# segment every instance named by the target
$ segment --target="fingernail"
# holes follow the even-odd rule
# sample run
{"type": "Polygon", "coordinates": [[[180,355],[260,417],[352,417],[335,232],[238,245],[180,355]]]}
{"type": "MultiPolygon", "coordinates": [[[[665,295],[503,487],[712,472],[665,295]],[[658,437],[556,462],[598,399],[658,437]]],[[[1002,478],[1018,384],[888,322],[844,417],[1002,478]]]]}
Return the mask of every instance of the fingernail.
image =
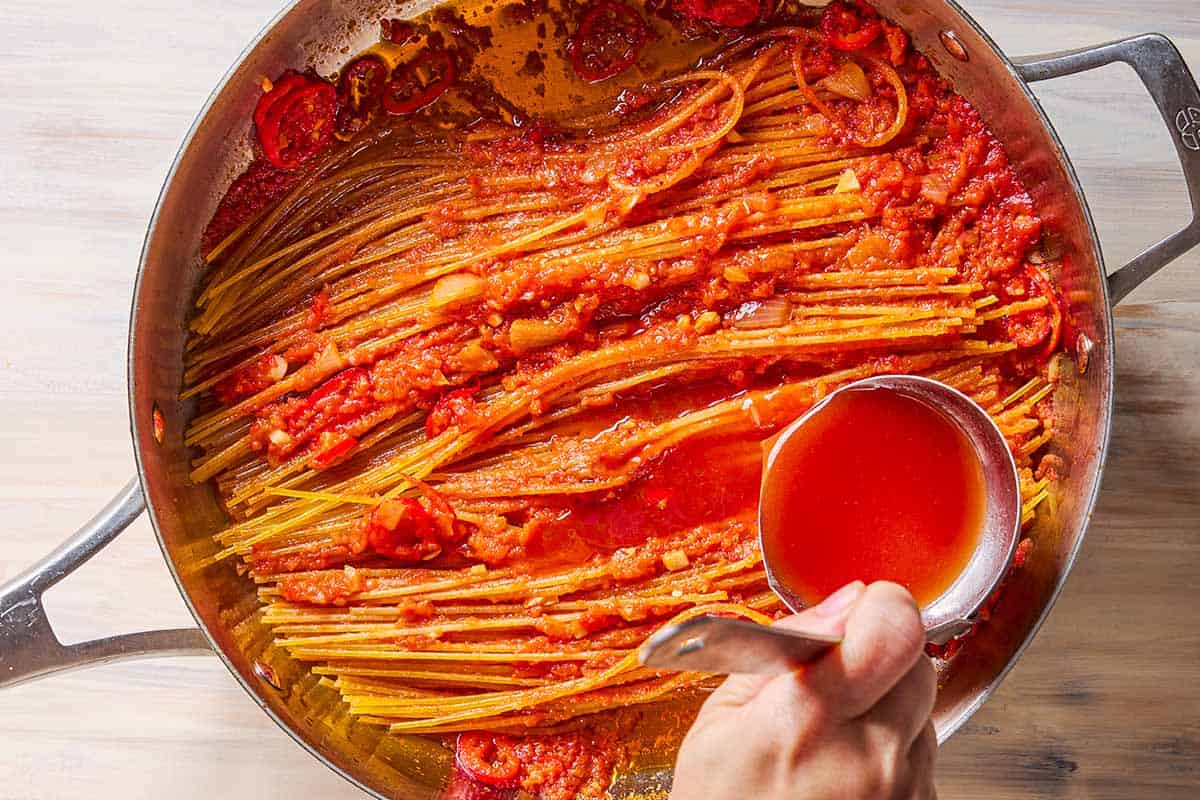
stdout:
{"type": "Polygon", "coordinates": [[[843,615],[857,600],[865,589],[865,584],[860,581],[855,581],[841,588],[826,598],[819,604],[813,608],[813,613],[826,617],[834,617],[843,615]]]}

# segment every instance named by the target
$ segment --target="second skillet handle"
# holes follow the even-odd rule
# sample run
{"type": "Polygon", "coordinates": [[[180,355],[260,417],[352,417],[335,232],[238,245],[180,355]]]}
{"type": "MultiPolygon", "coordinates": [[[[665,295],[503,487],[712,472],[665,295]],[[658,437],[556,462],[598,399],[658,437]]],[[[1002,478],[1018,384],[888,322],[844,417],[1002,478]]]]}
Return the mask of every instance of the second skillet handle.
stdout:
{"type": "Polygon", "coordinates": [[[92,519],[41,561],[0,587],[0,689],[50,674],[89,665],[133,658],[160,655],[183,655],[211,653],[211,648],[201,631],[195,628],[152,631],[116,636],[64,646],[56,636],[45,613],[42,597],[45,591],[79,567],[110,542],[146,509],[139,483],[134,479],[92,519]]]}
{"type": "Polygon", "coordinates": [[[1079,73],[1119,61],[1130,65],[1142,80],[1171,131],[1188,189],[1192,208],[1192,218],[1187,227],[1148,248],[1108,277],[1110,299],[1113,305],[1161,268],[1200,243],[1200,89],[1178,50],[1170,40],[1161,34],[1145,34],[1092,47],[1016,59],[1014,63],[1020,75],[1027,83],[1079,73]]]}

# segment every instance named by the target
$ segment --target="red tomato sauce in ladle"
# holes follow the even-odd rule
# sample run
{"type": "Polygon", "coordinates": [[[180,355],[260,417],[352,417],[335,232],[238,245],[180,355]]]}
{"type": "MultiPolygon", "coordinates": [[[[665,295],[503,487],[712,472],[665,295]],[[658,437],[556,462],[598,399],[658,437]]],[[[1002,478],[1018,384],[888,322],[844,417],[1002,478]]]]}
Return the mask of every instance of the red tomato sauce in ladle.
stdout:
{"type": "Polygon", "coordinates": [[[859,388],[840,392],[815,411],[775,449],[761,497],[760,532],[764,556],[777,579],[806,605],[815,603],[848,582],[888,580],[906,586],[922,607],[942,596],[964,570],[980,542],[987,500],[983,466],[968,436],[950,417],[925,401],[885,388],[859,388]]]}

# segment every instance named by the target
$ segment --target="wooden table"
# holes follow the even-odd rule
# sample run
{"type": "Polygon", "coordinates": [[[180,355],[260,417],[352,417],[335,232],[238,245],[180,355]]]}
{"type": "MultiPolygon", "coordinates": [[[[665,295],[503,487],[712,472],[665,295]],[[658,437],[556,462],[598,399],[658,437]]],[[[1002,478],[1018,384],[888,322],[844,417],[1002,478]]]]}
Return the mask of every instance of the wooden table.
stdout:
{"type": "MultiPolygon", "coordinates": [[[[0,5],[0,446],[0,580],[36,559],[96,510],[134,472],[126,420],[124,359],[128,308],[139,248],[162,178],[192,117],[228,64],[277,7],[275,0],[188,2],[9,0],[0,5]]],[[[1050,621],[998,694],[942,752],[939,784],[945,798],[1194,798],[1200,790],[1200,635],[1194,610],[1200,587],[1200,255],[1193,252],[1137,291],[1118,311],[1118,411],[1104,490],[1081,561],[1050,621]]],[[[215,659],[179,659],[114,665],[51,679],[0,693],[0,798],[228,798],[359,797],[359,793],[298,748],[260,712],[215,659]]],[[[1081,171],[1110,263],[1118,264],[1186,220],[1186,196],[1167,132],[1131,71],[1111,66],[1096,73],[1037,86],[1081,171]]],[[[64,640],[190,623],[144,518],[85,568],[47,595],[51,615],[64,640]]],[[[1200,18],[1193,0],[970,0],[963,3],[1011,54],[1088,45],[1153,28],[1172,36],[1192,65],[1200,70],[1200,18]]]]}

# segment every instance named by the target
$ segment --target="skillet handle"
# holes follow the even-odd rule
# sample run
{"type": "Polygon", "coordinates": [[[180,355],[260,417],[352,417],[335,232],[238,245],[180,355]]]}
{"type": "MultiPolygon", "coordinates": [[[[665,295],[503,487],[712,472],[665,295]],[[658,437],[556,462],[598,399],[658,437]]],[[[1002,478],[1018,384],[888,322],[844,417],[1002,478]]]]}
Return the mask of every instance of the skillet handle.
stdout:
{"type": "Polygon", "coordinates": [[[47,556],[24,572],[0,587],[0,688],[15,685],[50,674],[85,666],[147,656],[209,654],[213,651],[201,631],[195,628],[141,632],[89,641],[67,646],[58,640],[46,615],[41,599],[45,591],[75,570],[108,544],[146,509],[139,483],[134,479],[94,517],[47,556]]]}
{"type": "Polygon", "coordinates": [[[1160,34],[1144,34],[1138,36],[1082,49],[1019,58],[1014,61],[1018,74],[1028,83],[1079,73],[1119,61],[1132,66],[1147,88],[1172,134],[1189,193],[1193,218],[1187,227],[1148,248],[1108,277],[1110,301],[1115,304],[1158,270],[1200,243],[1200,89],[1178,50],[1168,38],[1160,34]]]}

